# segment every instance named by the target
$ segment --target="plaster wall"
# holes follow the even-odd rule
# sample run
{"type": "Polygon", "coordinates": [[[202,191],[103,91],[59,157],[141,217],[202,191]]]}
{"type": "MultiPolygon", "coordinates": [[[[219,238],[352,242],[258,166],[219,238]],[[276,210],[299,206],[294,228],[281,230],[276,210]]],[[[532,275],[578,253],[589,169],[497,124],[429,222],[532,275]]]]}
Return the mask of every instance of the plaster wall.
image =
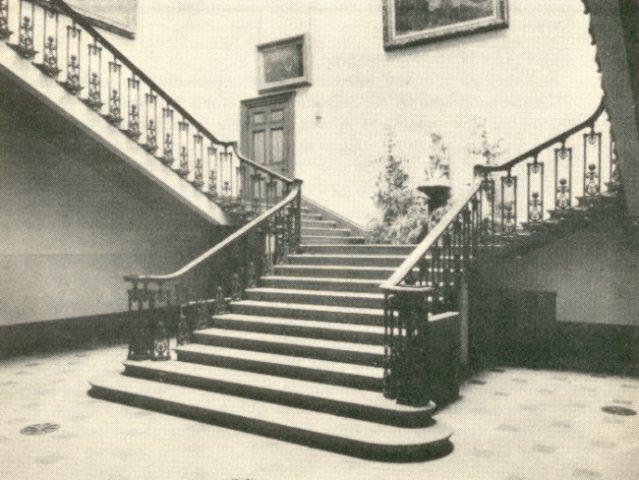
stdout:
{"type": "Polygon", "coordinates": [[[635,237],[630,234],[623,223],[612,222],[606,226],[597,228],[592,227],[575,233],[514,260],[510,258],[489,268],[479,269],[477,282],[489,288],[556,293],[556,321],[631,326],[639,327],[639,275],[639,246],[635,237]]]}
{"type": "MultiPolygon", "coordinates": [[[[37,127],[13,108],[0,101],[0,243],[0,327],[13,324],[115,313],[127,310],[125,274],[138,273],[168,273],[215,243],[219,228],[212,226],[142,176],[128,175],[125,184],[116,180],[116,175],[108,175],[117,159],[103,150],[76,146],[77,135],[66,133],[63,138],[64,148],[43,128],[37,127]],[[136,194],[143,189],[157,190],[161,202],[148,202],[136,194]],[[101,171],[92,167],[102,164],[101,171]],[[36,128],[40,135],[32,134],[36,128]]],[[[0,84],[3,96],[8,92],[0,84]]],[[[22,102],[17,107],[30,108],[22,102]]]]}
{"type": "Polygon", "coordinates": [[[452,155],[451,173],[458,192],[472,177],[472,165],[478,161],[467,153],[476,119],[484,119],[493,138],[503,137],[504,161],[582,120],[595,110],[602,95],[583,3],[578,0],[509,0],[510,28],[391,52],[383,51],[381,2],[376,0],[229,0],[210,2],[195,0],[139,0],[136,40],[130,40],[111,34],[105,34],[122,50],[216,134],[225,139],[239,139],[239,100],[257,96],[256,44],[303,33],[310,35],[312,86],[299,89],[295,100],[296,176],[304,180],[304,193],[310,198],[364,225],[377,214],[370,198],[380,166],[379,158],[386,150],[388,133],[392,131],[398,154],[410,160],[410,172],[418,185],[428,153],[430,132],[442,133],[452,155]]]}

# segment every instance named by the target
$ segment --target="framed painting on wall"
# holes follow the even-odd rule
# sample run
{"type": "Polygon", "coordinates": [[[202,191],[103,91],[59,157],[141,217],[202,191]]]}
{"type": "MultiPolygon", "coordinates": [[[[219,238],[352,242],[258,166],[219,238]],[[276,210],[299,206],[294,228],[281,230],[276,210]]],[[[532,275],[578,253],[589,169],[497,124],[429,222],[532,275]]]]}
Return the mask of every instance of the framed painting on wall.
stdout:
{"type": "Polygon", "coordinates": [[[508,23],[507,14],[507,0],[383,0],[384,32],[384,48],[387,50],[436,41],[458,36],[507,27],[508,23]]]}
{"type": "Polygon", "coordinates": [[[308,36],[306,34],[262,44],[257,46],[258,58],[258,90],[259,94],[283,89],[310,85],[310,65],[308,36]]]}

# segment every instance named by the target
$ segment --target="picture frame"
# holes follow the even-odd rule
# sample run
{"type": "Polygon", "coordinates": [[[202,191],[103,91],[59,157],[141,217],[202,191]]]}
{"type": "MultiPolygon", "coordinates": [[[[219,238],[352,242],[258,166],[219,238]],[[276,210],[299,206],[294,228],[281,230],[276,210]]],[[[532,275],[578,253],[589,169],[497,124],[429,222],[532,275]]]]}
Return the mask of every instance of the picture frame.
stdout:
{"type": "Polygon", "coordinates": [[[385,50],[390,50],[439,41],[456,37],[508,27],[508,0],[382,0],[383,12],[383,33],[385,50]]]}
{"type": "Polygon", "coordinates": [[[310,64],[310,51],[308,34],[303,34],[257,45],[257,60],[258,90],[260,94],[281,90],[311,85],[310,64]]]}

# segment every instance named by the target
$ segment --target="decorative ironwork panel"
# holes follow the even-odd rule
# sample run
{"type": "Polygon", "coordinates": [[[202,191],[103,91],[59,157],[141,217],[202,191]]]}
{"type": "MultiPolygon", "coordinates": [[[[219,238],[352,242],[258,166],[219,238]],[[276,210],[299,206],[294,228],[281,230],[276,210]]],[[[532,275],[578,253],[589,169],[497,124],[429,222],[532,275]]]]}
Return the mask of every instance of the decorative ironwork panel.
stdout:
{"type": "Polygon", "coordinates": [[[183,120],[178,122],[179,140],[179,144],[180,160],[178,172],[179,175],[184,178],[188,176],[190,172],[189,165],[189,150],[188,146],[189,136],[189,124],[183,120]]]}
{"type": "Polygon", "coordinates": [[[528,222],[535,224],[543,222],[544,212],[544,163],[538,161],[536,156],[532,163],[527,164],[527,197],[528,195],[527,218],[528,222]]]}
{"type": "Polygon", "coordinates": [[[155,153],[158,148],[157,139],[157,96],[151,92],[145,94],[146,114],[146,142],[144,145],[145,150],[152,154],[155,153]]]}
{"type": "Polygon", "coordinates": [[[170,166],[174,163],[173,150],[173,140],[174,136],[173,125],[173,111],[169,106],[162,109],[163,113],[162,119],[163,123],[163,151],[162,160],[165,165],[170,166]]]}
{"type": "Polygon", "coordinates": [[[566,148],[564,143],[561,148],[555,150],[555,180],[557,183],[555,190],[555,208],[562,210],[566,210],[570,208],[572,203],[572,158],[573,152],[572,148],[566,148]]]}
{"type": "Polygon", "coordinates": [[[66,81],[62,84],[66,90],[73,94],[79,93],[82,89],[80,74],[80,54],[81,36],[82,32],[75,24],[67,26],[67,58],[66,81]]]}
{"type": "Polygon", "coordinates": [[[122,65],[115,59],[109,63],[109,78],[108,82],[109,86],[109,110],[106,118],[108,122],[115,126],[119,126],[123,120],[122,114],[121,85],[121,81],[122,65]]]}
{"type": "Polygon", "coordinates": [[[506,176],[501,177],[502,185],[501,206],[502,210],[501,217],[501,229],[503,233],[510,234],[514,233],[517,229],[517,177],[511,175],[510,170],[506,176]]]}
{"type": "Polygon", "coordinates": [[[134,76],[127,78],[127,83],[128,93],[127,97],[128,115],[128,124],[126,132],[129,137],[136,140],[141,136],[140,123],[140,80],[134,76]]]}
{"type": "Polygon", "coordinates": [[[29,4],[25,10],[24,5],[24,0],[19,0],[19,18],[18,43],[10,45],[19,55],[26,59],[31,59],[38,53],[34,48],[34,33],[35,11],[35,2],[27,3],[29,4]]]}
{"type": "Polygon", "coordinates": [[[0,0],[0,39],[6,39],[10,37],[13,32],[9,28],[9,0],[0,0]]]}
{"type": "Polygon", "coordinates": [[[88,44],[88,95],[86,101],[87,105],[98,112],[103,107],[102,96],[102,70],[101,63],[102,48],[95,44],[88,44]]]}
{"type": "Polygon", "coordinates": [[[601,164],[602,142],[602,136],[601,132],[596,132],[592,127],[590,132],[583,135],[584,173],[584,196],[594,196],[599,194],[601,190],[601,164]],[[591,149],[589,145],[596,148],[596,162],[590,162],[588,153],[591,149]]]}
{"type": "Polygon", "coordinates": [[[53,78],[57,77],[61,71],[58,65],[58,23],[59,25],[58,13],[48,6],[43,6],[44,27],[43,32],[43,48],[42,63],[38,65],[41,71],[53,78]],[[53,20],[53,26],[50,25],[53,20]]]}

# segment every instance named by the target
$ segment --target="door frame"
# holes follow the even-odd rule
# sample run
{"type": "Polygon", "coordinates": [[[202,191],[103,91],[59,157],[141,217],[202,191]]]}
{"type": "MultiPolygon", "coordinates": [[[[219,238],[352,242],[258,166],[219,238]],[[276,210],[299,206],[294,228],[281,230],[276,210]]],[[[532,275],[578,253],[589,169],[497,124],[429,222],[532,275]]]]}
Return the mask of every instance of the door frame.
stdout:
{"type": "Polygon", "coordinates": [[[295,139],[294,134],[295,114],[294,107],[295,91],[289,91],[271,95],[266,95],[254,98],[241,100],[240,105],[240,127],[241,137],[240,139],[241,151],[248,156],[249,148],[249,110],[253,108],[267,106],[281,103],[285,104],[284,121],[284,134],[287,141],[286,147],[289,155],[288,162],[288,175],[291,179],[295,177],[295,139]]]}

